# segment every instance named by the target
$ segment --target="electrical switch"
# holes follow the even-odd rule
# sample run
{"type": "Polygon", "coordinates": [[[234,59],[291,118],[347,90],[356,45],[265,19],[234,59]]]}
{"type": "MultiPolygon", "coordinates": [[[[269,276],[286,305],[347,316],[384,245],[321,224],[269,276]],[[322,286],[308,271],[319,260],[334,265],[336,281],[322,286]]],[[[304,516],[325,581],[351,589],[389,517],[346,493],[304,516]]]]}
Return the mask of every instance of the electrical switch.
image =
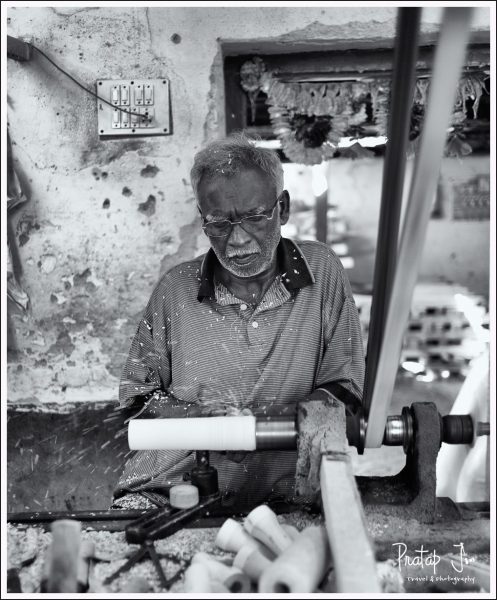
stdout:
{"type": "Polygon", "coordinates": [[[154,103],[153,102],[153,85],[147,84],[145,87],[145,104],[149,105],[154,103]]]}
{"type": "Polygon", "coordinates": [[[128,112],[122,112],[121,117],[121,126],[124,128],[129,128],[129,122],[130,116],[128,112]]]}
{"type": "Polygon", "coordinates": [[[98,130],[101,138],[137,137],[171,135],[172,131],[171,121],[170,84],[167,78],[146,79],[131,77],[129,79],[97,80],[96,85],[96,94],[99,101],[98,106],[98,130]]]}
{"type": "Polygon", "coordinates": [[[112,87],[112,92],[111,99],[113,104],[115,105],[119,104],[120,98],[120,86],[117,85],[112,87]]]}
{"type": "Polygon", "coordinates": [[[142,85],[137,85],[135,89],[135,104],[138,105],[143,105],[144,103],[144,90],[142,85]]]}
{"type": "Polygon", "coordinates": [[[131,126],[134,127],[138,127],[139,125],[139,118],[138,109],[134,108],[131,110],[133,111],[131,115],[131,126]]]}
{"type": "Polygon", "coordinates": [[[122,84],[121,89],[121,105],[129,105],[129,90],[127,86],[122,84]]]}

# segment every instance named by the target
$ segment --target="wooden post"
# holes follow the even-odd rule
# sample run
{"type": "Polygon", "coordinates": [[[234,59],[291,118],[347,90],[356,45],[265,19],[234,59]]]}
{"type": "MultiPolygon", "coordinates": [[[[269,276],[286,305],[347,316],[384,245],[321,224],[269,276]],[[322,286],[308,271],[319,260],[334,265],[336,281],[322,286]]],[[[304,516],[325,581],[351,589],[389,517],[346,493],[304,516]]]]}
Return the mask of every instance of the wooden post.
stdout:
{"type": "Polygon", "coordinates": [[[327,531],[336,578],[337,593],[381,593],[376,570],[376,564],[374,554],[366,528],[362,505],[348,457],[342,457],[330,454],[323,456],[320,469],[320,478],[322,501],[327,531]]]}
{"type": "Polygon", "coordinates": [[[445,8],[435,59],[428,105],[422,132],[419,152],[417,156],[404,221],[383,339],[374,386],[371,396],[366,436],[366,447],[381,447],[401,352],[401,346],[409,315],[413,292],[416,282],[433,199],[436,189],[445,142],[458,82],[469,37],[472,9],[468,7],[445,8]]]}
{"type": "Polygon", "coordinates": [[[316,198],[316,240],[326,244],[328,240],[327,223],[328,201],[328,190],[327,190],[316,198]]]}

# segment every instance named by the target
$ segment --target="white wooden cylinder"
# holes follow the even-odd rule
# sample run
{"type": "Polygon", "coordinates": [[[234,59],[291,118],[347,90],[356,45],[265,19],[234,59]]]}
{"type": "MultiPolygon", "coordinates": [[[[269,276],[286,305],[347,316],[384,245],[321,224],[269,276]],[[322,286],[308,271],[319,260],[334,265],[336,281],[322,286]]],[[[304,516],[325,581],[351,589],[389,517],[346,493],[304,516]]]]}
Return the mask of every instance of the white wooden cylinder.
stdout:
{"type": "Polygon", "coordinates": [[[197,552],[192,559],[192,565],[197,564],[201,564],[205,566],[209,573],[210,580],[217,580],[223,583],[231,592],[238,593],[246,593],[250,592],[251,586],[249,577],[238,568],[224,564],[205,552],[197,552]]]}
{"type": "Polygon", "coordinates": [[[73,593],[77,592],[77,581],[79,560],[81,541],[81,522],[68,519],[63,519],[54,521],[51,526],[52,537],[51,552],[51,560],[48,579],[47,592],[66,593],[73,593]]]}
{"type": "Polygon", "coordinates": [[[245,531],[240,523],[231,518],[228,518],[221,527],[218,532],[215,540],[215,544],[222,549],[229,552],[237,553],[240,548],[245,545],[249,545],[255,547],[257,543],[255,539],[253,538],[245,531]]]}
{"type": "Polygon", "coordinates": [[[281,554],[292,542],[291,538],[278,521],[275,513],[266,505],[260,505],[250,512],[245,519],[244,526],[248,533],[263,543],[273,552],[277,555],[281,554]]]}
{"type": "Polygon", "coordinates": [[[210,577],[209,572],[205,564],[201,563],[194,563],[187,568],[184,575],[184,593],[208,593],[211,591],[210,582],[210,577]]]}
{"type": "Polygon", "coordinates": [[[323,578],[330,561],[330,555],[326,533],[323,527],[311,526],[302,531],[295,540],[261,575],[258,589],[259,593],[314,593],[323,578]]]}
{"type": "Polygon", "coordinates": [[[211,580],[210,583],[210,593],[217,594],[231,594],[230,590],[220,581],[216,580],[211,580]]]}
{"type": "Polygon", "coordinates": [[[235,556],[233,563],[234,566],[242,570],[252,581],[257,583],[262,573],[273,563],[257,549],[250,545],[242,547],[235,556]]]}
{"type": "Polygon", "coordinates": [[[300,532],[299,531],[295,526],[289,524],[283,523],[281,525],[284,530],[289,536],[292,540],[292,541],[296,539],[300,532]]]}
{"type": "Polygon", "coordinates": [[[77,575],[78,588],[80,586],[86,590],[88,586],[89,575],[90,571],[90,562],[95,554],[95,542],[85,539],[81,540],[79,553],[77,575]]]}
{"type": "Polygon", "coordinates": [[[178,484],[170,488],[169,497],[171,506],[176,508],[183,509],[190,508],[197,505],[199,502],[199,492],[197,487],[191,484],[178,484]]]}
{"type": "Polygon", "coordinates": [[[214,451],[233,450],[239,450],[252,451],[256,449],[256,417],[248,416],[191,418],[149,419],[134,419],[129,422],[128,433],[128,442],[130,450],[210,450],[214,451]]]}

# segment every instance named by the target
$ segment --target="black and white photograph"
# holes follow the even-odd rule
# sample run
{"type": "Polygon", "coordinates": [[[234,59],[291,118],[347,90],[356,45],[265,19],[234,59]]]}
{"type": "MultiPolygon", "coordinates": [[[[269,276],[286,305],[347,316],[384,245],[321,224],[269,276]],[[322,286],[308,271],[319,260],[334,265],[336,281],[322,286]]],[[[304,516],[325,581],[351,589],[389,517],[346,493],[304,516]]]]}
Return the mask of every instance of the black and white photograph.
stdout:
{"type": "Polygon", "coordinates": [[[220,596],[435,597],[442,593],[492,599],[496,595],[495,533],[495,4],[491,2],[398,2],[2,2],[2,274],[1,401],[2,411],[2,597],[146,597],[220,596]]]}

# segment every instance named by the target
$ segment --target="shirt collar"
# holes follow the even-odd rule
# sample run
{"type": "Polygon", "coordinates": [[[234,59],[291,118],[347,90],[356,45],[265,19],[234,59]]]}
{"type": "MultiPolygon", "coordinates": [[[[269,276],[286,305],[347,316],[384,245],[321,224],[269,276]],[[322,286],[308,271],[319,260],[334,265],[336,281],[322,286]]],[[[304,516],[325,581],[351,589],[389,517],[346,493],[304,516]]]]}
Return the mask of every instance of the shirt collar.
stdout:
{"type": "MultiPolygon", "coordinates": [[[[282,282],[288,290],[293,290],[302,288],[315,283],[315,278],[305,257],[300,249],[294,241],[286,238],[281,238],[277,248],[277,256],[282,282]]],[[[197,298],[200,302],[206,297],[215,297],[214,278],[214,269],[218,260],[212,248],[210,248],[203,258],[200,270],[200,284],[197,298]]]]}

